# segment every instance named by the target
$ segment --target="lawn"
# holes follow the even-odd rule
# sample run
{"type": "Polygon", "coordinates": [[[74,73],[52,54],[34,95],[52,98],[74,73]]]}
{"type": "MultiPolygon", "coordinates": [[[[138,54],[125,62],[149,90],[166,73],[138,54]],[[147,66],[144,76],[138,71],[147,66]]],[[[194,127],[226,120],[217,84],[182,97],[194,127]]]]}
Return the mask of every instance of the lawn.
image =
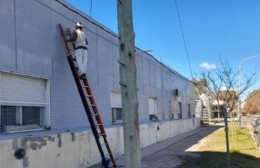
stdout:
{"type": "MultiPolygon", "coordinates": [[[[192,147],[188,151],[193,153],[193,155],[183,156],[182,159],[185,162],[177,168],[221,168],[226,167],[226,150],[225,135],[224,128],[221,128],[206,137],[202,139],[196,147],[192,147]]],[[[233,168],[260,168],[260,151],[256,149],[249,133],[246,128],[239,129],[230,123],[229,136],[231,156],[231,164],[233,168]]]]}

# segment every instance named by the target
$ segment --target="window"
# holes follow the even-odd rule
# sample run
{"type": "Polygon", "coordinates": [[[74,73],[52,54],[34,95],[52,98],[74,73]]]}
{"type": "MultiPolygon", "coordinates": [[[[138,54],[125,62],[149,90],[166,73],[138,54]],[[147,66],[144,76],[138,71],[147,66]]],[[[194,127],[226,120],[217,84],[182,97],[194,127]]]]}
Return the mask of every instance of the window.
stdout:
{"type": "Polygon", "coordinates": [[[157,121],[160,119],[158,119],[157,104],[157,99],[155,98],[149,98],[148,102],[149,100],[149,120],[152,121],[157,121]]]}
{"type": "Polygon", "coordinates": [[[50,125],[49,120],[49,102],[50,100],[49,85],[48,81],[45,79],[10,73],[0,71],[0,129],[1,133],[11,133],[28,131],[37,130],[42,130],[50,125]]]}
{"type": "Polygon", "coordinates": [[[170,113],[170,115],[169,119],[172,120],[174,119],[174,113],[170,113]]]}
{"type": "Polygon", "coordinates": [[[181,119],[182,117],[182,104],[183,103],[179,102],[179,109],[178,118],[181,119]]]}
{"type": "Polygon", "coordinates": [[[112,124],[119,124],[123,122],[122,113],[122,102],[121,93],[115,92],[111,92],[110,96],[111,100],[112,116],[112,124]]]}
{"type": "Polygon", "coordinates": [[[12,106],[1,106],[1,132],[4,133],[12,133],[24,131],[33,130],[42,130],[43,128],[43,108],[41,107],[12,106]]]}
{"type": "Polygon", "coordinates": [[[117,123],[122,123],[122,108],[112,108],[112,123],[116,124],[117,123]]]}
{"type": "Polygon", "coordinates": [[[188,112],[188,116],[190,119],[191,115],[191,110],[190,112],[191,108],[190,110],[190,104],[187,104],[188,112]]]}
{"type": "Polygon", "coordinates": [[[173,99],[169,101],[170,105],[168,106],[170,106],[169,113],[169,119],[172,120],[174,119],[174,104],[175,100],[173,99]]]}

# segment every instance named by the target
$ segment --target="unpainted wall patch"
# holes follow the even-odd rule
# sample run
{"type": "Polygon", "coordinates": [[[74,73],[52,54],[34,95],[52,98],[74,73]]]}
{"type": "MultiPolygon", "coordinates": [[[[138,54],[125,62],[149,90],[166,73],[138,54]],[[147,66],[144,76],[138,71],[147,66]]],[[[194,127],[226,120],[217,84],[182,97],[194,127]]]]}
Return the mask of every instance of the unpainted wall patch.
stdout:
{"type": "Polygon", "coordinates": [[[42,146],[46,146],[47,145],[47,141],[46,143],[47,139],[46,141],[45,138],[39,137],[32,137],[28,138],[25,138],[21,140],[21,146],[27,149],[29,148],[33,150],[37,150],[42,148],[42,146]]]}
{"type": "Polygon", "coordinates": [[[74,143],[76,137],[75,136],[75,132],[71,132],[71,139],[74,143]]]}
{"type": "Polygon", "coordinates": [[[18,139],[13,139],[12,142],[12,149],[15,150],[19,148],[19,143],[18,145],[19,141],[18,139]]]}
{"type": "Polygon", "coordinates": [[[58,142],[58,147],[62,147],[62,141],[61,134],[57,134],[58,142]]]}
{"type": "Polygon", "coordinates": [[[61,154],[59,153],[55,156],[60,157],[61,154]]]}
{"type": "Polygon", "coordinates": [[[29,163],[28,158],[27,156],[23,158],[23,168],[25,168],[29,167],[29,163]]]}

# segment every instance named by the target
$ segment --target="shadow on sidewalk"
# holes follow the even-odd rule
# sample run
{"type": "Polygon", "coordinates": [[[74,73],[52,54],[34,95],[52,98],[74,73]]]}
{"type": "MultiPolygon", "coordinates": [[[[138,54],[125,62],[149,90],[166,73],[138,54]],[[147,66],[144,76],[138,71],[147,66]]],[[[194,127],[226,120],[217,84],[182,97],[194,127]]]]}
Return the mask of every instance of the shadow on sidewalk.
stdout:
{"type": "MultiPolygon", "coordinates": [[[[204,126],[194,133],[179,140],[172,143],[159,151],[156,152],[143,158],[142,159],[142,168],[170,168],[175,167],[183,163],[183,158],[190,156],[191,157],[198,157],[199,155],[195,153],[187,152],[186,150],[192,147],[196,144],[199,144],[201,140],[220,128],[223,126],[204,126]]],[[[174,140],[174,139],[179,137],[175,136],[177,137],[169,138],[174,140]]],[[[159,143],[164,143],[164,141],[163,141],[159,143]]]]}

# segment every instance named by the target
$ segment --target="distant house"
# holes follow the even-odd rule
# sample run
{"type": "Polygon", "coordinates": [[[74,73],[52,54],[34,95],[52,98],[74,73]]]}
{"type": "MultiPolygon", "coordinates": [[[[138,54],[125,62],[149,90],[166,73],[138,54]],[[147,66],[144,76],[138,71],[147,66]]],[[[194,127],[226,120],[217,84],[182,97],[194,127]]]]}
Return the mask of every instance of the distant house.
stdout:
{"type": "MultiPolygon", "coordinates": [[[[73,29],[76,21],[82,22],[89,41],[89,60],[87,70],[87,76],[99,111],[106,128],[109,143],[114,155],[117,156],[123,153],[123,139],[122,106],[119,79],[118,56],[118,39],[116,34],[64,1],[54,0],[29,0],[23,1],[11,0],[0,2],[0,19],[1,23],[0,32],[0,123],[1,130],[0,137],[0,165],[4,168],[19,168],[23,167],[38,168],[70,168],[74,167],[81,168],[89,166],[100,161],[99,154],[91,131],[75,84],[65,56],[65,51],[58,28],[58,24],[73,29]],[[24,156],[14,155],[18,150],[25,150],[24,156]]],[[[140,49],[136,48],[137,79],[138,89],[138,102],[141,148],[162,140],[196,128],[200,125],[197,118],[192,118],[195,112],[194,89],[191,81],[140,49]]]]}
{"type": "MultiPolygon", "coordinates": [[[[196,105],[195,109],[196,117],[201,118],[201,120],[208,122],[208,121],[215,120],[220,118],[224,118],[224,111],[227,110],[229,118],[237,116],[237,111],[235,110],[233,110],[231,114],[229,111],[229,102],[228,104],[224,104],[226,103],[220,98],[219,103],[216,99],[212,98],[209,98],[206,94],[202,93],[199,97],[198,101],[197,99],[196,101],[196,105]],[[218,108],[219,105],[219,110],[218,108]]],[[[226,91],[224,90],[220,92],[222,93],[220,94],[225,94],[226,91]]],[[[231,103],[233,103],[232,99],[230,102],[231,103]]],[[[229,92],[232,94],[233,94],[233,92],[229,92]]],[[[234,95],[236,96],[235,93],[234,91],[234,95]]]]}

